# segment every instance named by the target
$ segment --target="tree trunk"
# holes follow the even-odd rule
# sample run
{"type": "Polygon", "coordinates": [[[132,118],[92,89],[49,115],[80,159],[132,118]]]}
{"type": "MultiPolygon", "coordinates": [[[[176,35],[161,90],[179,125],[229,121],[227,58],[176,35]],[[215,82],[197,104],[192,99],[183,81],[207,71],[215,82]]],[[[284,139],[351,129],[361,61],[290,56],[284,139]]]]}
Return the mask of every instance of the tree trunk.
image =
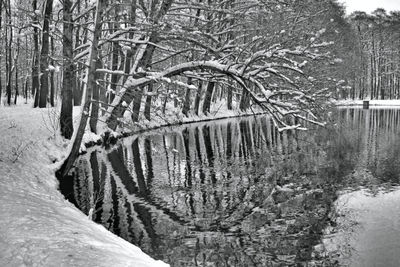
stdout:
{"type": "Polygon", "coordinates": [[[29,91],[28,86],[29,88],[28,81],[28,74],[26,74],[25,79],[24,86],[24,90],[25,104],[27,104],[28,98],[28,89],[29,91]]]}
{"type": "Polygon", "coordinates": [[[194,111],[197,116],[199,114],[200,104],[202,92],[203,83],[200,79],[198,82],[198,87],[196,96],[195,101],[194,111]]]}
{"type": "Polygon", "coordinates": [[[75,81],[73,73],[74,72],[74,68],[72,60],[73,54],[73,26],[72,13],[70,12],[72,5],[72,0],[64,0],[63,7],[64,12],[63,13],[63,72],[62,89],[61,93],[62,101],[60,119],[61,133],[66,139],[71,139],[73,132],[73,93],[74,89],[75,81]]]}
{"type": "MultiPolygon", "coordinates": [[[[112,70],[114,71],[118,70],[119,57],[120,51],[120,47],[118,43],[116,42],[112,42],[112,70]]],[[[112,90],[109,95],[109,102],[111,103],[113,100],[115,96],[118,80],[118,75],[116,74],[111,74],[110,85],[111,90],[112,90]]]]}
{"type": "Polygon", "coordinates": [[[69,154],[67,158],[62,166],[58,172],[61,176],[65,176],[69,171],[78,155],[82,140],[88,120],[90,109],[93,89],[96,85],[95,77],[96,67],[98,55],[98,46],[99,40],[101,36],[101,31],[102,25],[101,21],[106,0],[97,0],[97,4],[95,16],[93,38],[87,63],[88,67],[87,71],[85,87],[82,100],[84,101],[82,105],[81,117],[78,128],[76,131],[72,146],[69,154]]]}
{"type": "MultiPolygon", "coordinates": [[[[100,90],[100,86],[97,81],[101,78],[101,74],[99,73],[95,73],[95,78],[94,76],[95,82],[95,86],[92,88],[93,92],[91,112],[89,124],[90,125],[90,129],[93,133],[97,133],[97,123],[99,114],[99,110],[100,90]]],[[[98,57],[96,64],[96,69],[102,68],[102,63],[100,57],[98,57]]]]}
{"type": "Polygon", "coordinates": [[[133,102],[132,113],[131,118],[132,122],[137,122],[139,119],[140,109],[142,97],[143,92],[141,91],[144,89],[140,88],[135,88],[133,92],[133,102]]]}
{"type": "Polygon", "coordinates": [[[47,106],[47,101],[49,89],[48,82],[49,84],[48,78],[49,68],[49,26],[52,14],[52,10],[53,0],[46,0],[46,4],[45,8],[43,28],[42,35],[42,46],[40,58],[40,69],[41,73],[40,80],[40,89],[39,108],[43,108],[47,106]]]}
{"type": "MultiPolygon", "coordinates": [[[[2,34],[2,16],[1,16],[3,9],[3,0],[0,0],[0,34],[2,34]]],[[[0,72],[0,107],[2,103],[1,99],[2,101],[2,75],[0,72]]],[[[0,52],[0,64],[1,62],[2,56],[0,52]]],[[[2,40],[0,40],[0,46],[4,45],[2,44],[2,40]]]]}
{"type": "MultiPolygon", "coordinates": [[[[26,58],[27,62],[25,70],[24,86],[24,90],[25,104],[27,104],[28,98],[28,93],[29,87],[28,83],[29,71],[28,63],[29,61],[27,56],[26,58]]],[[[25,35],[25,51],[30,51],[32,55],[32,50],[33,49],[29,50],[28,41],[28,37],[29,36],[25,35]]]]}
{"type": "Polygon", "coordinates": [[[233,108],[232,104],[233,94],[233,89],[234,89],[231,85],[228,89],[227,96],[227,106],[228,110],[232,110],[233,108]]]}
{"type": "Polygon", "coordinates": [[[249,104],[249,94],[246,89],[245,91],[243,88],[242,95],[240,101],[239,107],[241,111],[245,111],[248,108],[249,104]]]}
{"type": "MultiPolygon", "coordinates": [[[[17,99],[19,95],[19,85],[18,78],[19,80],[18,69],[18,61],[20,49],[20,38],[18,35],[17,40],[17,45],[15,57],[14,63],[15,73],[15,92],[14,103],[16,106],[17,102],[17,99]]],[[[21,32],[21,30],[19,30],[19,35],[21,32]]]]}
{"type": "MultiPolygon", "coordinates": [[[[191,95],[191,90],[190,88],[186,88],[185,100],[184,105],[182,111],[183,114],[187,117],[188,117],[190,109],[191,95]]],[[[187,83],[188,85],[192,85],[192,78],[189,77],[187,83]]]]}
{"type": "MultiPolygon", "coordinates": [[[[145,49],[142,58],[139,57],[137,64],[134,64],[134,70],[136,71],[137,68],[141,67],[145,69],[149,69],[151,65],[152,60],[155,49],[155,45],[146,45],[144,49],[145,49]]],[[[156,2],[152,2],[152,6],[150,7],[150,11],[154,13],[148,17],[152,23],[156,24],[160,19],[164,17],[170,7],[171,7],[173,0],[166,0],[162,2],[157,14],[155,16],[156,6],[156,2]]],[[[141,105],[144,87],[134,88],[133,96],[134,95],[132,111],[132,121],[137,122],[139,118],[140,107],[141,105]]],[[[157,43],[159,38],[159,33],[156,31],[150,33],[148,40],[149,43],[157,43]]],[[[146,103],[151,103],[151,96],[147,96],[146,103]]],[[[137,3],[134,0],[132,4],[133,5],[137,3]]],[[[129,100],[128,104],[132,103],[129,100]]]]}
{"type": "MultiPolygon", "coordinates": [[[[55,94],[55,90],[54,77],[55,71],[54,69],[50,71],[50,104],[53,108],[55,106],[54,101],[55,94]]],[[[51,55],[54,56],[54,41],[52,36],[51,39],[51,55]]],[[[51,60],[51,64],[54,68],[54,60],[51,60]]]]}
{"type": "Polygon", "coordinates": [[[11,98],[12,90],[11,92],[12,74],[12,44],[13,34],[11,16],[11,5],[10,0],[8,0],[7,13],[8,25],[6,29],[6,33],[8,28],[9,28],[9,32],[8,36],[7,34],[5,35],[9,37],[9,41],[7,49],[7,61],[6,65],[7,73],[7,86],[6,90],[7,96],[7,104],[11,106],[11,98]]]}
{"type": "MultiPolygon", "coordinates": [[[[132,116],[132,120],[133,122],[137,122],[139,120],[140,110],[143,95],[143,91],[145,87],[140,87],[135,90],[133,103],[132,112],[133,110],[132,116]]],[[[139,67],[144,67],[142,68],[147,69],[150,67],[155,48],[155,46],[146,46],[145,51],[142,57],[137,65],[139,67]]],[[[149,39],[149,42],[156,43],[158,38],[158,34],[156,33],[152,33],[149,39]]],[[[146,103],[150,103],[151,105],[151,96],[147,96],[148,100],[146,98],[146,103]]]]}
{"type": "MultiPolygon", "coordinates": [[[[146,119],[150,121],[151,119],[151,115],[150,113],[151,109],[152,97],[151,95],[147,95],[145,106],[144,115],[146,119]]],[[[152,83],[147,86],[148,90],[146,91],[151,94],[153,90],[153,85],[152,83]]]]}
{"type": "MultiPolygon", "coordinates": [[[[72,71],[74,80],[73,93],[73,106],[77,106],[81,105],[82,92],[81,91],[81,81],[80,83],[81,74],[77,67],[75,71],[75,65],[72,65],[72,71]]],[[[75,48],[79,47],[82,44],[81,39],[80,32],[81,34],[81,23],[77,23],[75,30],[75,48]]],[[[78,0],[76,2],[77,9],[77,13],[80,14],[81,10],[81,2],[82,1],[78,0]]],[[[83,44],[84,42],[85,44],[87,37],[87,32],[84,32],[83,44]]],[[[85,22],[86,24],[87,20],[87,18],[85,22]]],[[[71,64],[73,64],[72,61],[71,64]]]]}
{"type": "MultiPolygon", "coordinates": [[[[131,45],[130,48],[131,49],[127,51],[127,54],[125,60],[124,72],[125,74],[129,74],[130,72],[132,60],[133,57],[136,53],[138,45],[131,45]]],[[[130,22],[129,22],[132,27],[134,27],[136,22],[136,16],[137,0],[131,0],[130,18],[130,22]]],[[[134,33],[132,30],[129,34],[129,39],[131,39],[134,37],[134,33]]],[[[125,83],[128,77],[127,75],[123,77],[123,84],[125,83]]]]}
{"type": "Polygon", "coordinates": [[[205,94],[203,105],[203,110],[202,108],[203,114],[208,114],[210,111],[211,102],[214,89],[215,85],[215,82],[209,81],[207,87],[205,94]]]}

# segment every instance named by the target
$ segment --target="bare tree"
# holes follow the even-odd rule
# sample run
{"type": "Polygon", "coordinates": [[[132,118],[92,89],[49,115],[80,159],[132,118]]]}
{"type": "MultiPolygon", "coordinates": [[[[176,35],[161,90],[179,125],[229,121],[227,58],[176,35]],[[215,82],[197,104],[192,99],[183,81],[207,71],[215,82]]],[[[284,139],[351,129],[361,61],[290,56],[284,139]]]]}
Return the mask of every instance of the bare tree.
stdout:
{"type": "Polygon", "coordinates": [[[78,128],[74,131],[73,139],[70,152],[60,171],[63,176],[67,173],[74,162],[79,152],[82,140],[89,117],[93,90],[97,86],[96,83],[95,76],[98,54],[98,46],[101,35],[102,23],[102,17],[103,17],[106,0],[97,0],[97,3],[95,15],[93,37],[90,49],[87,65],[88,67],[86,73],[86,80],[84,84],[84,91],[83,96],[82,110],[78,128]]]}

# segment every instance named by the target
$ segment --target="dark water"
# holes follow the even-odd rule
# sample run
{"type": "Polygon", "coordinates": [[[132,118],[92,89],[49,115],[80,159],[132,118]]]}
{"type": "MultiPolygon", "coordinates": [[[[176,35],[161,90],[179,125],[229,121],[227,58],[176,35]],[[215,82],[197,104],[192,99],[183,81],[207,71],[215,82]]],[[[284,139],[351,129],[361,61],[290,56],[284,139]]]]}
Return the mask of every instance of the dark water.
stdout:
{"type": "MultiPolygon", "coordinates": [[[[353,227],[343,220],[343,196],[360,191],[375,197],[382,191],[393,191],[400,180],[400,145],[399,110],[391,109],[378,110],[340,109],[331,113],[328,119],[330,123],[327,128],[311,129],[306,132],[287,131],[279,133],[267,117],[243,118],[187,125],[127,138],[111,149],[96,148],[81,157],[72,172],[73,179],[69,176],[61,182],[61,191],[86,214],[93,210],[93,219],[111,231],[141,248],[145,252],[174,266],[335,266],[351,262],[352,250],[338,246],[339,236],[344,233],[342,225],[347,225],[346,232],[353,227]]],[[[347,245],[356,249],[357,242],[355,238],[347,245]]]]}

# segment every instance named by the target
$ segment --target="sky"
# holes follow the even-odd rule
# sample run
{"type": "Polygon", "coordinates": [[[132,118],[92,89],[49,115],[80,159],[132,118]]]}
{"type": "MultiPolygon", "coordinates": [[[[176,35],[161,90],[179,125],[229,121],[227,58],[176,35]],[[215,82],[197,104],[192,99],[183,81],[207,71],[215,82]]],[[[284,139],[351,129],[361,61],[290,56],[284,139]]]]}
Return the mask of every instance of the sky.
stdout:
{"type": "Polygon", "coordinates": [[[387,11],[391,11],[396,10],[400,11],[400,0],[339,0],[339,2],[343,2],[346,7],[346,13],[349,14],[355,10],[364,11],[368,13],[372,12],[373,11],[378,8],[383,8],[387,11]]]}

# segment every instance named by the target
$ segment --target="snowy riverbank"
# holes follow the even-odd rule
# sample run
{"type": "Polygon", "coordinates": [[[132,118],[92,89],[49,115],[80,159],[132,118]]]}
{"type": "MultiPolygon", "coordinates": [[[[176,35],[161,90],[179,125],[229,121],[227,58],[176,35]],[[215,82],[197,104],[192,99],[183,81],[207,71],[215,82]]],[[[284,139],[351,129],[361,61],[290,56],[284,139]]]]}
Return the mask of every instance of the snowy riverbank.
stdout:
{"type": "MultiPolygon", "coordinates": [[[[381,107],[379,108],[388,107],[396,107],[396,106],[400,107],[400,100],[394,99],[396,100],[369,100],[369,106],[372,107],[381,107]]],[[[365,100],[338,100],[333,102],[336,106],[358,106],[362,107],[363,105],[363,101],[365,100]]]]}
{"type": "MultiPolygon", "coordinates": [[[[241,111],[236,108],[228,111],[226,102],[222,99],[211,106],[210,111],[206,116],[201,111],[199,115],[191,114],[184,116],[181,112],[181,107],[175,107],[172,103],[168,103],[164,114],[158,109],[151,111],[151,119],[150,121],[145,118],[142,109],[139,122],[133,124],[131,118],[131,113],[129,110],[125,113],[123,118],[120,119],[121,127],[118,127],[116,131],[112,133],[113,138],[120,138],[142,133],[150,130],[154,130],[162,128],[170,127],[199,122],[204,122],[239,117],[258,115],[265,114],[266,112],[257,107],[252,108],[246,111],[241,111]]],[[[102,136],[90,132],[89,127],[87,127],[82,143],[81,152],[85,152],[86,149],[94,145],[101,145],[103,141],[102,136]]],[[[75,106],[74,110],[74,114],[79,112],[80,108],[75,106]]]]}
{"type": "Polygon", "coordinates": [[[57,163],[52,163],[62,159],[67,144],[62,141],[53,131],[52,114],[48,109],[32,109],[29,104],[15,107],[0,107],[0,214],[0,266],[138,266],[169,266],[163,262],[155,261],[135,246],[114,235],[103,227],[91,221],[81,212],[66,200],[57,189],[57,182],[54,172],[57,163]]]}
{"type": "MultiPolygon", "coordinates": [[[[58,114],[55,109],[33,109],[30,104],[22,104],[9,107],[0,106],[0,212],[4,215],[0,217],[0,266],[19,266],[23,265],[54,266],[169,266],[163,262],[155,261],[135,246],[114,235],[103,227],[89,220],[86,215],[81,212],[65,199],[57,189],[58,183],[54,173],[65,155],[68,144],[59,136],[57,127],[58,114]]],[[[164,126],[232,117],[242,116],[247,114],[234,111],[224,110],[221,104],[212,109],[209,116],[196,116],[184,117],[167,114],[168,121],[153,115],[154,120],[132,126],[129,131],[136,131],[159,128],[164,126]]],[[[100,136],[90,133],[85,135],[84,142],[93,144],[99,140],[100,136]]],[[[173,112],[174,108],[170,107],[168,112],[173,112]]],[[[75,107],[76,114],[80,107],[75,107]]]]}
{"type": "Polygon", "coordinates": [[[123,128],[119,128],[117,134],[121,134],[124,136],[133,134],[139,132],[166,127],[190,123],[222,119],[236,117],[261,114],[266,112],[259,109],[261,108],[256,107],[247,111],[241,111],[236,107],[238,104],[234,102],[235,109],[231,110],[227,110],[227,103],[223,100],[219,100],[210,107],[210,112],[206,115],[199,111],[199,115],[191,114],[187,116],[183,115],[181,111],[181,107],[175,107],[172,102],[167,104],[165,114],[159,109],[151,110],[151,119],[150,121],[145,118],[143,114],[145,110],[141,110],[140,121],[133,124],[131,121],[131,114],[129,111],[125,113],[124,117],[121,121],[124,126],[123,128]]]}

